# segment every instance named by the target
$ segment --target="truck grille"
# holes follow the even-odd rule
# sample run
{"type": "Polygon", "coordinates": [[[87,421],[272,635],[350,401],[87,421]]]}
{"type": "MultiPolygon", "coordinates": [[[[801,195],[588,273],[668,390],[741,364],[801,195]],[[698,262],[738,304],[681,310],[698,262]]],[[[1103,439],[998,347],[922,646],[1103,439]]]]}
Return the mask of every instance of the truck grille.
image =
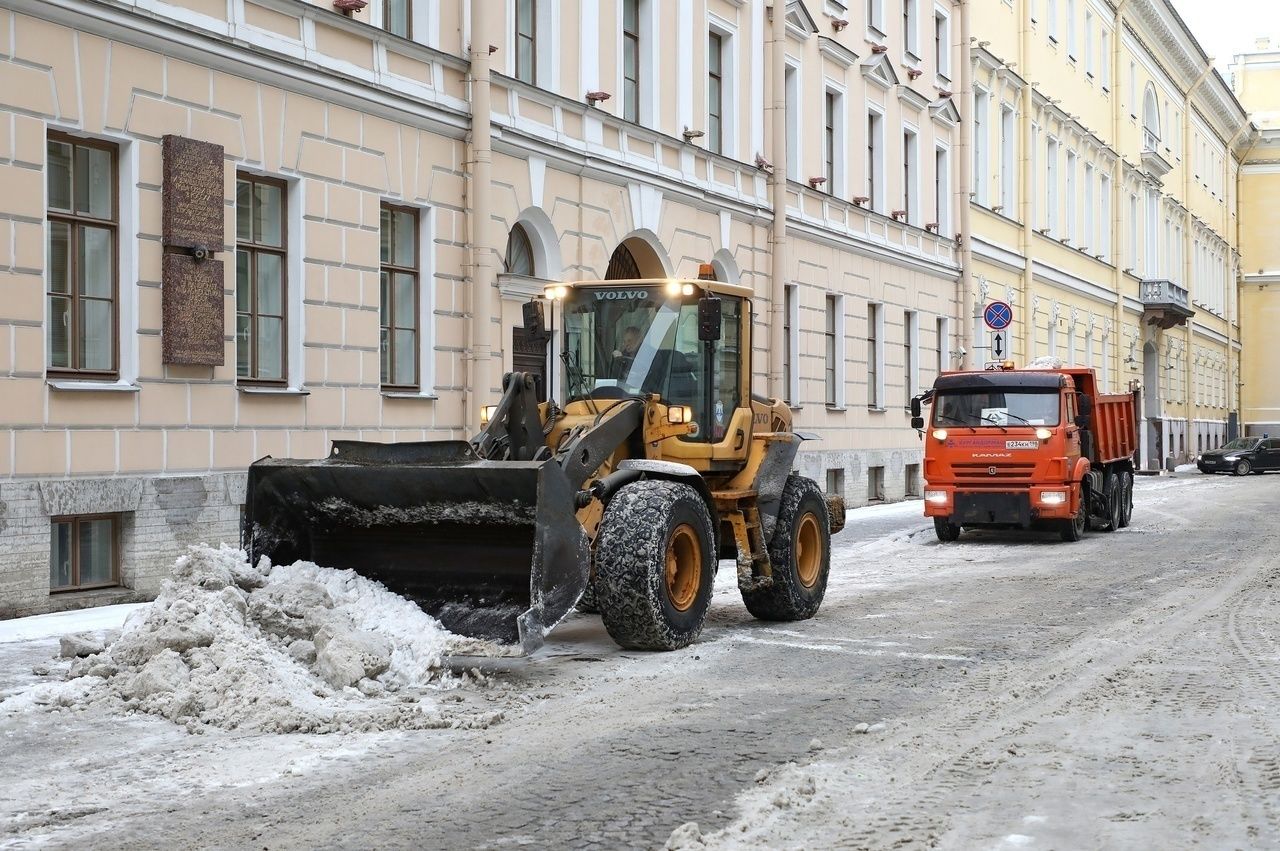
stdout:
{"type": "Polygon", "coordinates": [[[1025,479],[1032,479],[1035,469],[1034,463],[954,463],[952,467],[956,478],[960,480],[985,480],[1002,478],[1025,479]],[[991,468],[996,471],[994,475],[990,472],[991,468]]]}

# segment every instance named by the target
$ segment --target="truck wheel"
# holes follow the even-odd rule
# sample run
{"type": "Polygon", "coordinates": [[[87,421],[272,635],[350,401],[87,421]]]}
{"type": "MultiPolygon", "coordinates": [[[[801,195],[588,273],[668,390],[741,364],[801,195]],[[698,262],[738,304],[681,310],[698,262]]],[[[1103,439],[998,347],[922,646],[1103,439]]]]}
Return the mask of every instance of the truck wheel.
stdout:
{"type": "Polygon", "coordinates": [[[1120,524],[1121,528],[1129,527],[1131,521],[1133,505],[1133,494],[1134,478],[1132,472],[1126,471],[1120,474],[1122,487],[1121,512],[1120,524]]]}
{"type": "Polygon", "coordinates": [[[1073,518],[1064,521],[1060,531],[1061,539],[1066,542],[1076,542],[1083,538],[1087,526],[1088,516],[1088,491],[1082,485],[1080,499],[1080,507],[1077,513],[1073,518]]]}
{"type": "Polygon", "coordinates": [[[960,525],[951,523],[947,518],[939,517],[934,517],[934,526],[936,535],[939,541],[945,543],[954,542],[959,539],[962,530],[960,525]]]}
{"type": "Polygon", "coordinates": [[[818,611],[824,596],[830,568],[830,523],[826,501],[816,483],[805,477],[793,475],[788,478],[782,497],[776,526],[769,548],[773,579],[771,587],[741,592],[748,612],[758,619],[774,621],[797,621],[813,617],[818,611]]]}
{"type": "Polygon", "coordinates": [[[698,637],[705,621],[712,593],[715,557],[710,514],[701,496],[690,485],[660,480],[643,480],[625,486],[615,494],[604,514],[597,542],[595,600],[608,633],[621,646],[634,649],[673,650],[687,646],[698,637]]]}
{"type": "Polygon", "coordinates": [[[1104,496],[1107,515],[1107,523],[1102,527],[1102,531],[1111,532],[1117,531],[1121,526],[1122,510],[1122,504],[1124,500],[1124,493],[1122,481],[1118,474],[1108,475],[1104,489],[1104,496]]]}
{"type": "Polygon", "coordinates": [[[1240,459],[1235,465],[1233,471],[1234,475],[1239,476],[1243,476],[1249,474],[1252,470],[1250,462],[1246,459],[1240,459]]]}

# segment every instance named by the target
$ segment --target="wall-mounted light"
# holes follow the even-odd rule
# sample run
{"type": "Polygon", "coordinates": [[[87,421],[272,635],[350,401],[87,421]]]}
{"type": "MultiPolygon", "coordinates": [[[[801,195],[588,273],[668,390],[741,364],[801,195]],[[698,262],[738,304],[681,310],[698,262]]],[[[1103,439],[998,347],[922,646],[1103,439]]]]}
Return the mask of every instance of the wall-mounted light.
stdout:
{"type": "Polygon", "coordinates": [[[774,167],[762,154],[757,153],[755,157],[755,163],[756,167],[769,173],[773,173],[774,167]]]}
{"type": "Polygon", "coordinates": [[[873,44],[871,50],[873,54],[881,54],[886,53],[888,49],[886,45],[877,44],[873,44]]]}
{"type": "Polygon", "coordinates": [[[938,233],[940,225],[938,222],[929,222],[931,223],[926,223],[924,227],[927,232],[938,233]]]}
{"type": "Polygon", "coordinates": [[[907,72],[909,79],[914,80],[921,76],[924,73],[920,70],[915,68],[908,68],[907,72]]]}
{"type": "Polygon", "coordinates": [[[597,105],[600,102],[607,100],[611,97],[610,93],[602,91],[590,91],[586,93],[586,99],[589,104],[593,106],[597,105]]]}
{"type": "Polygon", "coordinates": [[[870,198],[866,196],[856,196],[851,199],[853,204],[858,207],[864,207],[870,202],[870,198]]]}
{"type": "Polygon", "coordinates": [[[686,142],[689,142],[695,139],[703,137],[705,135],[704,131],[685,127],[682,132],[682,135],[686,142]]]}
{"type": "Polygon", "coordinates": [[[817,176],[808,178],[808,182],[811,188],[816,189],[818,188],[827,182],[827,178],[823,176],[817,176]]]}
{"type": "Polygon", "coordinates": [[[355,13],[364,9],[368,4],[368,0],[333,0],[333,7],[347,17],[352,17],[355,13]]]}
{"type": "Polygon", "coordinates": [[[844,19],[834,19],[831,23],[833,30],[838,33],[844,30],[849,25],[849,21],[844,19]]]}
{"type": "Polygon", "coordinates": [[[891,217],[896,221],[900,221],[904,220],[907,214],[907,210],[893,210],[891,213],[891,217]]]}

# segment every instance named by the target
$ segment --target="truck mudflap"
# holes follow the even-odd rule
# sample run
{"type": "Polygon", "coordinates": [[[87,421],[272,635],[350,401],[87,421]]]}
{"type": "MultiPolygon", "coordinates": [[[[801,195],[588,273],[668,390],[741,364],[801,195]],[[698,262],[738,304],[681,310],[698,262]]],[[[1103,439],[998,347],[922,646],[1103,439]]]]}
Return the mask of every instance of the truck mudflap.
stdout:
{"type": "Polygon", "coordinates": [[[503,645],[503,652],[530,653],[542,644],[546,634],[574,607],[587,585],[590,543],[575,516],[574,489],[556,461],[481,461],[467,441],[447,441],[390,445],[338,440],[327,458],[315,461],[264,458],[250,466],[246,498],[244,544],[253,559],[266,555],[274,564],[305,560],[330,568],[351,569],[418,603],[453,633],[503,645]]]}

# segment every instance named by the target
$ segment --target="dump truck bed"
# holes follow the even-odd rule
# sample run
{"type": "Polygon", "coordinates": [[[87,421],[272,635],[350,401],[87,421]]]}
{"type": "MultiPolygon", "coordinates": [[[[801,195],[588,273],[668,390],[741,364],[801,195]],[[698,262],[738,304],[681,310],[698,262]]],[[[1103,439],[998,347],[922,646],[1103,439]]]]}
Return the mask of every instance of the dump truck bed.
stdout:
{"type": "Polygon", "coordinates": [[[1092,427],[1094,438],[1095,464],[1107,464],[1131,458],[1137,449],[1136,407],[1134,397],[1129,394],[1102,394],[1098,392],[1098,385],[1095,372],[1091,369],[1068,369],[1059,370],[1071,376],[1078,391],[1087,395],[1092,401],[1092,427]]]}

